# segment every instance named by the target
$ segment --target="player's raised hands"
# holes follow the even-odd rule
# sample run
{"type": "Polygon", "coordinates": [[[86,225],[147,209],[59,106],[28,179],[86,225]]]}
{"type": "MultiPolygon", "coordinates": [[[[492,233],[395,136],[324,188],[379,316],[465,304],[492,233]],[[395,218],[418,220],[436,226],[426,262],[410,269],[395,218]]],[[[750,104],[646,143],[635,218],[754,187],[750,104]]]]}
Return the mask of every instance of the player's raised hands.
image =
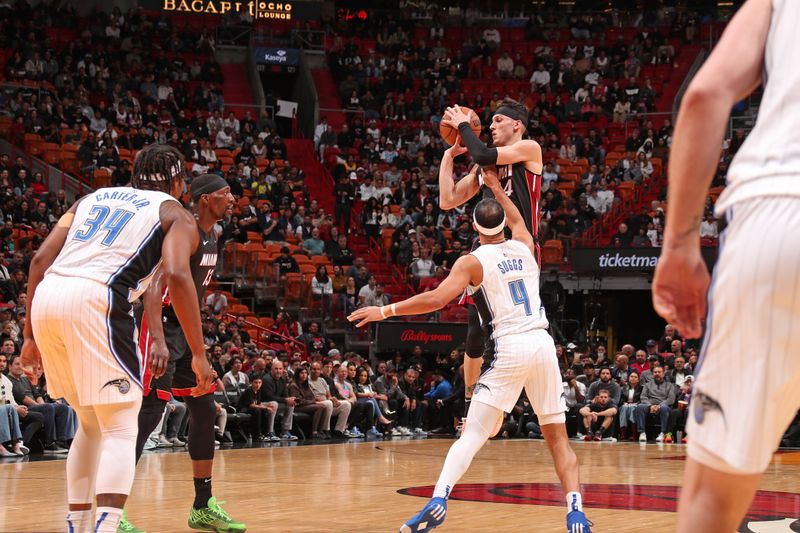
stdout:
{"type": "MultiPolygon", "coordinates": [[[[446,108],[444,112],[442,122],[452,127],[457,129],[459,125],[464,122],[469,122],[469,116],[461,109],[459,105],[454,105],[454,106],[446,108]]],[[[456,143],[457,146],[459,143],[456,143]]]]}
{"type": "Polygon", "coordinates": [[[381,307],[377,306],[367,306],[356,310],[347,317],[350,322],[357,322],[355,327],[361,327],[371,322],[375,322],[384,320],[384,317],[381,312],[381,307]]]}
{"type": "Polygon", "coordinates": [[[482,176],[484,184],[489,188],[493,190],[498,190],[502,188],[500,184],[497,172],[496,167],[492,165],[493,166],[482,167],[482,176]]]}
{"type": "Polygon", "coordinates": [[[462,144],[460,135],[459,135],[455,144],[449,148],[445,152],[453,158],[458,157],[469,150],[462,144]]]}

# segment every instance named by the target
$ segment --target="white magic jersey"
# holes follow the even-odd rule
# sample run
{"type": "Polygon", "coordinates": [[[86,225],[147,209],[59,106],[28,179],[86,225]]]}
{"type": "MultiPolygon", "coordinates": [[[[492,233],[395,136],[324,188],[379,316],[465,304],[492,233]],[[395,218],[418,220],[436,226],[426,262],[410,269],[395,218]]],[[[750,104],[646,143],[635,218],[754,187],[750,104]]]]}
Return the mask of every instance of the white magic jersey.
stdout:
{"type": "Polygon", "coordinates": [[[728,185],[716,205],[717,214],[721,216],[729,206],[746,199],[764,196],[800,196],[800,131],[797,126],[800,116],[800,70],[797,65],[795,54],[800,48],[800,3],[796,0],[772,0],[773,10],[765,49],[763,78],[764,92],[758,114],[756,125],[735,156],[728,173],[728,185]]]}
{"type": "Polygon", "coordinates": [[[134,189],[129,187],[102,188],[82,199],[79,203],[63,249],[46,273],[60,276],[90,279],[109,286],[133,301],[146,289],[152,274],[161,261],[161,247],[164,235],[159,218],[160,206],[164,201],[177,201],[166,193],[134,189]]]}
{"type": "Polygon", "coordinates": [[[495,341],[502,336],[523,334],[548,327],[548,322],[539,297],[539,268],[529,248],[519,241],[508,240],[500,244],[483,244],[471,253],[480,261],[483,269],[483,281],[479,287],[471,287],[474,302],[481,318],[482,326],[488,327],[491,340],[495,341]]]}

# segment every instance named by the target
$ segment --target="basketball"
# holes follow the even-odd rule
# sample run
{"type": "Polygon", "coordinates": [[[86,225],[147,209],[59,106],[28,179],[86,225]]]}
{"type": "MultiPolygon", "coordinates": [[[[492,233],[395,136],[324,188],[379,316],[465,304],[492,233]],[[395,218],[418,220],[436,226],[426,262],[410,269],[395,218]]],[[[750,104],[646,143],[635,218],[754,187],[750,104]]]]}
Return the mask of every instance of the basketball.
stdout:
{"type": "MultiPolygon", "coordinates": [[[[440,123],[439,130],[444,141],[452,147],[459,138],[459,133],[457,129],[443,123],[440,123]]],[[[465,106],[460,106],[461,110],[468,114],[470,126],[477,136],[481,135],[482,125],[478,116],[473,110],[465,106]]]]}

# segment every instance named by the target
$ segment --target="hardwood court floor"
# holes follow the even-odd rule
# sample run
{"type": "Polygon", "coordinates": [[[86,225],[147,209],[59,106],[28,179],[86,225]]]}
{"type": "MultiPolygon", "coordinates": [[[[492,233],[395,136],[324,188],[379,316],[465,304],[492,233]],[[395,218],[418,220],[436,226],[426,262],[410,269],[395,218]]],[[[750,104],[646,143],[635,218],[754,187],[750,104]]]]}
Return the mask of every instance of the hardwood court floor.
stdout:
{"type": "MultiPolygon", "coordinates": [[[[427,501],[412,494],[429,495],[452,440],[390,440],[308,446],[274,445],[264,448],[221,450],[216,455],[213,489],[231,515],[247,523],[251,532],[394,532],[427,501]]],[[[450,500],[447,521],[436,532],[564,532],[564,501],[544,441],[520,440],[490,441],[479,453],[450,500]]],[[[669,532],[674,530],[676,497],[684,462],[685,446],[674,445],[574,442],[573,447],[580,458],[586,513],[595,524],[594,532],[669,532]]],[[[63,531],[65,507],[65,461],[0,463],[0,491],[3,501],[0,513],[0,532],[38,532],[63,531]]],[[[145,454],[140,463],[129,507],[131,521],[150,532],[187,532],[186,520],[193,496],[189,456],[184,452],[145,454]]],[[[764,477],[761,495],[752,507],[751,532],[790,532],[789,521],[778,522],[774,518],[800,518],[800,452],[778,454],[764,477]]]]}

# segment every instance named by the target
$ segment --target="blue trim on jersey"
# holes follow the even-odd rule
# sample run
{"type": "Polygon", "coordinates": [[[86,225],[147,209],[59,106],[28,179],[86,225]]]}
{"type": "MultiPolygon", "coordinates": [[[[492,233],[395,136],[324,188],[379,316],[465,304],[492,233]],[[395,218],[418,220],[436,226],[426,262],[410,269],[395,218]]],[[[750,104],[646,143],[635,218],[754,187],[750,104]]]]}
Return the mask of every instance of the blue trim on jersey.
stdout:
{"type": "Polygon", "coordinates": [[[710,343],[713,323],[713,293],[717,279],[719,260],[722,256],[726,235],[731,225],[733,217],[733,207],[729,207],[725,212],[726,226],[720,234],[719,239],[719,249],[717,263],[714,267],[711,280],[707,294],[707,318],[703,341],[700,352],[697,364],[693,372],[694,379],[697,380],[710,343]]]}
{"type": "Polygon", "coordinates": [[[119,267],[109,278],[106,283],[109,286],[113,284],[117,276],[137,258],[144,247],[150,240],[155,232],[161,227],[160,219],[148,233],[139,246],[126,262],[119,267]]]}
{"type": "MultiPolygon", "coordinates": [[[[111,322],[111,314],[114,309],[114,289],[113,285],[119,275],[140,256],[142,251],[151,241],[161,227],[160,220],[150,231],[133,254],[129,258],[109,279],[107,283],[108,287],[108,294],[107,301],[108,305],[106,317],[107,338],[108,348],[118,363],[134,382],[141,388],[143,388],[141,377],[142,372],[141,367],[141,361],[139,360],[138,376],[135,375],[133,371],[124,361],[114,347],[115,343],[114,334],[111,322]]],[[[132,340],[135,348],[138,352],[138,341],[135,336],[136,328],[134,323],[134,336],[132,340]]]]}

